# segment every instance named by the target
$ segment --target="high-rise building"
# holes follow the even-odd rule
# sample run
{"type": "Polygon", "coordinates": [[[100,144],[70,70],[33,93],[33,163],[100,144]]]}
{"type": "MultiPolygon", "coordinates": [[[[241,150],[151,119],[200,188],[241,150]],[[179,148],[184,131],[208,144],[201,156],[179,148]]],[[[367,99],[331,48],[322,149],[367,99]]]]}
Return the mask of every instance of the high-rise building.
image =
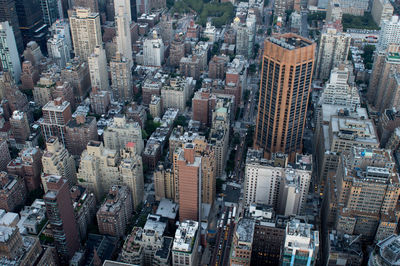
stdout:
{"type": "Polygon", "coordinates": [[[200,219],[201,201],[201,163],[202,159],[200,156],[196,156],[195,151],[195,145],[192,143],[186,143],[183,148],[178,149],[175,153],[174,158],[176,155],[177,165],[177,169],[173,169],[178,176],[179,184],[179,196],[180,216],[180,220],[184,221],[188,219],[191,219],[196,221],[200,219]]]}
{"type": "Polygon", "coordinates": [[[175,193],[174,172],[170,169],[165,169],[165,167],[161,164],[159,164],[155,170],[153,175],[154,179],[154,183],[155,197],[157,201],[161,200],[162,198],[173,199],[174,199],[175,195],[175,193]]]}
{"type": "Polygon", "coordinates": [[[25,144],[25,141],[29,139],[30,133],[30,128],[28,118],[26,113],[18,111],[14,111],[11,118],[10,119],[10,123],[13,136],[14,139],[17,145],[20,144],[25,144]]]}
{"type": "Polygon", "coordinates": [[[88,58],[90,77],[92,88],[97,88],[101,90],[108,90],[109,88],[109,81],[108,77],[107,64],[106,53],[103,47],[102,46],[99,46],[95,47],[94,51],[88,58]]]}
{"type": "Polygon", "coordinates": [[[32,191],[40,188],[41,180],[42,163],[41,159],[42,157],[42,153],[40,149],[36,148],[28,148],[23,150],[19,153],[19,157],[16,158],[10,162],[7,166],[7,173],[18,175],[24,178],[25,183],[28,191],[32,191]]]}
{"type": "Polygon", "coordinates": [[[50,101],[42,108],[43,116],[39,122],[41,127],[42,133],[46,141],[47,139],[54,136],[58,138],[63,145],[65,145],[65,128],[67,124],[72,118],[70,103],[66,101],[63,101],[60,97],[52,101],[50,101]]]}
{"type": "Polygon", "coordinates": [[[254,144],[255,148],[263,148],[266,157],[270,157],[272,153],[279,152],[283,152],[289,154],[292,161],[296,152],[302,150],[302,140],[313,73],[315,44],[309,40],[292,33],[288,33],[276,37],[271,37],[265,41],[258,107],[258,114],[255,131],[254,144]]]}
{"type": "Polygon", "coordinates": [[[262,151],[250,149],[247,154],[245,173],[245,190],[244,197],[247,205],[254,203],[273,206],[279,214],[288,215],[300,215],[304,210],[305,205],[310,185],[312,169],[312,161],[311,156],[296,154],[296,164],[288,164],[287,156],[282,154],[274,154],[272,160],[267,160],[262,158],[262,151]]]}
{"type": "Polygon", "coordinates": [[[13,32],[15,36],[16,45],[19,53],[22,53],[24,48],[21,31],[20,31],[18,18],[16,8],[16,1],[14,0],[1,0],[0,3],[0,22],[4,22],[8,21],[13,30],[13,32]]]}
{"type": "Polygon", "coordinates": [[[52,229],[56,248],[62,262],[67,264],[74,254],[80,247],[77,225],[75,220],[70,191],[67,180],[61,177],[53,176],[47,180],[47,184],[48,192],[43,196],[45,203],[47,212],[47,216],[52,229]]]}
{"type": "Polygon", "coordinates": [[[94,52],[95,47],[102,45],[102,40],[100,22],[100,18],[98,13],[91,12],[89,8],[77,8],[69,11],[70,13],[69,19],[70,21],[71,32],[75,55],[80,57],[82,60],[86,61],[89,56],[94,52]]]}
{"type": "Polygon", "coordinates": [[[94,194],[88,190],[80,186],[75,186],[70,189],[70,191],[74,209],[75,217],[77,224],[79,235],[81,240],[86,240],[87,233],[88,227],[93,221],[95,217],[96,211],[96,200],[94,194]]]}
{"type": "Polygon", "coordinates": [[[400,186],[392,151],[381,149],[368,149],[361,147],[353,147],[349,154],[342,154],[336,174],[329,182],[329,192],[325,193],[325,202],[323,215],[327,218],[328,224],[334,225],[335,230],[348,234],[362,234],[363,239],[374,240],[381,240],[395,232],[396,217],[394,213],[396,209],[397,199],[400,194],[400,186]]]}
{"type": "Polygon", "coordinates": [[[56,35],[64,38],[65,40],[66,45],[68,46],[70,51],[72,50],[72,40],[70,30],[70,25],[68,21],[69,20],[62,19],[58,19],[53,23],[49,29],[51,36],[52,36],[56,35]]]}
{"type": "Polygon", "coordinates": [[[161,66],[164,61],[164,44],[161,38],[158,37],[158,33],[155,31],[153,31],[152,36],[152,38],[148,38],[144,41],[143,46],[143,57],[144,65],[147,66],[161,66]]]}
{"type": "Polygon", "coordinates": [[[31,40],[38,42],[39,46],[45,49],[47,28],[43,21],[43,17],[42,13],[40,0],[16,0],[16,9],[19,21],[19,25],[23,38],[24,45],[27,45],[31,40]]]}
{"type": "Polygon", "coordinates": [[[199,257],[198,253],[198,249],[200,241],[200,227],[198,221],[189,220],[185,220],[180,223],[175,235],[173,243],[172,252],[172,265],[178,265],[193,266],[198,264],[197,258],[199,257]]]}
{"type": "Polygon", "coordinates": [[[127,143],[125,147],[121,152],[114,150],[104,148],[101,142],[95,141],[90,141],[87,146],[87,148],[82,154],[78,175],[80,183],[84,186],[89,188],[96,195],[97,199],[101,199],[105,191],[108,191],[115,184],[127,186],[130,191],[131,203],[135,209],[142,202],[144,190],[143,169],[142,158],[135,152],[135,144],[131,142],[127,143]]]}
{"type": "Polygon", "coordinates": [[[318,50],[317,60],[315,68],[315,74],[317,79],[325,80],[329,78],[330,73],[333,68],[346,61],[348,56],[350,46],[351,38],[350,34],[340,32],[336,29],[327,27],[322,32],[318,50]]]}
{"type": "MultiPolygon", "coordinates": [[[[74,59],[67,63],[66,67],[61,71],[61,82],[68,82],[72,85],[74,92],[75,98],[80,102],[86,97],[89,92],[90,88],[90,79],[89,68],[87,62],[79,58],[75,57],[74,59]]],[[[87,58],[84,59],[87,60],[87,58]]]]}
{"type": "Polygon", "coordinates": [[[294,219],[289,221],[286,228],[284,245],[282,252],[282,265],[286,266],[291,265],[315,265],[318,257],[319,247],[319,233],[317,230],[313,230],[311,224],[303,223],[298,220],[294,219]]]}
{"type": "Polygon", "coordinates": [[[378,26],[382,26],[384,20],[390,20],[392,17],[394,10],[394,9],[390,1],[386,0],[374,0],[372,4],[371,13],[372,16],[375,22],[378,26]]]}
{"type": "Polygon", "coordinates": [[[8,146],[6,139],[1,139],[0,137],[0,171],[5,171],[7,168],[8,163],[11,161],[11,158],[8,146]]]}
{"type": "Polygon", "coordinates": [[[45,192],[49,189],[46,186],[46,180],[51,178],[47,176],[55,175],[62,176],[68,183],[71,188],[77,182],[76,173],[75,162],[73,158],[64,147],[65,146],[61,145],[57,138],[51,136],[46,143],[46,149],[42,157],[43,172],[42,181],[45,192]]]}
{"type": "Polygon", "coordinates": [[[131,67],[131,63],[124,57],[118,52],[117,52],[115,57],[111,60],[110,65],[111,81],[112,85],[111,87],[113,98],[114,100],[122,102],[131,100],[133,96],[133,81],[131,67]]]}
{"type": "Polygon", "coordinates": [[[61,5],[60,1],[56,0],[40,0],[40,5],[42,10],[43,18],[44,23],[50,26],[58,19],[63,15],[62,12],[61,5]]]}
{"type": "Polygon", "coordinates": [[[110,105],[110,95],[109,91],[102,91],[97,88],[92,88],[92,92],[90,94],[90,104],[92,112],[99,115],[107,113],[108,109],[110,105]]]}
{"type": "Polygon", "coordinates": [[[133,122],[127,121],[124,115],[118,115],[114,117],[113,122],[108,126],[104,132],[103,136],[104,142],[104,147],[110,149],[117,150],[117,151],[121,150],[125,148],[126,144],[130,142],[135,143],[135,149],[137,154],[141,154],[144,147],[144,143],[142,137],[141,127],[137,122],[133,122]]]}
{"type": "Polygon", "coordinates": [[[21,76],[22,90],[33,90],[34,86],[37,82],[39,79],[39,70],[33,66],[31,62],[29,61],[24,61],[22,65],[22,72],[21,76]]]}
{"type": "Polygon", "coordinates": [[[182,35],[176,35],[173,41],[171,42],[170,47],[169,65],[173,67],[179,67],[180,60],[185,56],[185,49],[184,36],[182,35]]]}
{"type": "Polygon", "coordinates": [[[96,118],[91,116],[78,115],[69,121],[66,126],[65,139],[65,145],[70,154],[76,156],[80,156],[83,151],[85,150],[87,145],[89,141],[98,139],[98,135],[97,128],[96,118]]]}
{"type": "Polygon", "coordinates": [[[125,233],[126,228],[131,218],[133,209],[131,192],[128,187],[124,186],[120,186],[114,185],[110,189],[107,195],[106,199],[96,214],[100,234],[105,234],[113,236],[122,237],[125,233]]]}
{"type": "Polygon", "coordinates": [[[237,223],[233,237],[232,245],[232,249],[229,256],[230,265],[235,265],[250,266],[252,250],[253,239],[255,226],[255,220],[246,218],[241,218],[237,223]]]}
{"type": "Polygon", "coordinates": [[[9,174],[6,172],[0,172],[0,208],[8,212],[16,211],[17,208],[24,205],[26,200],[27,194],[25,183],[23,178],[17,175],[9,174]]]}
{"type": "Polygon", "coordinates": [[[1,66],[3,71],[8,71],[12,76],[16,83],[18,83],[20,79],[21,71],[21,65],[18,51],[16,41],[14,36],[13,29],[10,25],[8,21],[0,22],[0,56],[1,66]]]}
{"type": "Polygon", "coordinates": [[[131,18],[130,0],[118,0],[114,2],[115,15],[116,29],[116,35],[117,51],[123,55],[131,65],[133,64],[132,57],[132,41],[130,27],[132,19],[131,18]]]}
{"type": "Polygon", "coordinates": [[[70,47],[67,45],[66,40],[62,35],[54,35],[52,38],[48,39],[47,44],[47,48],[49,56],[49,57],[53,59],[60,68],[64,68],[69,61],[71,60],[70,51],[70,47]]]}
{"type": "Polygon", "coordinates": [[[388,20],[386,20],[382,21],[381,26],[377,48],[378,51],[387,49],[390,44],[395,44],[399,45],[400,43],[400,21],[399,16],[393,16],[388,20]]]}
{"type": "Polygon", "coordinates": [[[178,109],[182,112],[186,109],[186,103],[189,99],[193,93],[195,82],[191,77],[184,78],[180,77],[175,78],[171,78],[168,85],[163,86],[161,90],[161,96],[163,107],[163,109],[173,108],[178,109]]]}
{"type": "Polygon", "coordinates": [[[141,156],[136,153],[135,148],[135,143],[128,142],[125,148],[121,152],[121,162],[119,168],[120,173],[122,178],[122,183],[127,186],[130,190],[132,195],[132,204],[134,209],[137,209],[142,201],[144,196],[144,186],[143,167],[142,160],[141,156]]]}
{"type": "Polygon", "coordinates": [[[369,101],[377,110],[382,112],[384,109],[389,108],[390,100],[396,98],[396,91],[392,89],[390,81],[395,81],[394,78],[395,74],[400,70],[400,43],[397,45],[390,45],[384,50],[378,50],[375,54],[373,67],[369,84],[368,92],[367,96],[369,101]]]}

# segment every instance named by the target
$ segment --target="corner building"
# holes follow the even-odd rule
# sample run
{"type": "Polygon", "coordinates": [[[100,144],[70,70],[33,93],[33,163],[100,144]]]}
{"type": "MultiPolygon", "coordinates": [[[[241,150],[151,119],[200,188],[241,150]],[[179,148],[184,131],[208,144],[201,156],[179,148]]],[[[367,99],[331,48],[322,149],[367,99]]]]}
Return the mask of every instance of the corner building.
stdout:
{"type": "Polygon", "coordinates": [[[314,65],[315,43],[298,35],[292,33],[288,33],[278,36],[269,38],[265,41],[258,108],[258,115],[256,124],[254,144],[255,148],[264,148],[264,157],[269,158],[272,153],[281,152],[288,154],[291,161],[294,157],[295,153],[301,151],[302,147],[302,139],[306,116],[308,99],[309,97],[314,65]]]}

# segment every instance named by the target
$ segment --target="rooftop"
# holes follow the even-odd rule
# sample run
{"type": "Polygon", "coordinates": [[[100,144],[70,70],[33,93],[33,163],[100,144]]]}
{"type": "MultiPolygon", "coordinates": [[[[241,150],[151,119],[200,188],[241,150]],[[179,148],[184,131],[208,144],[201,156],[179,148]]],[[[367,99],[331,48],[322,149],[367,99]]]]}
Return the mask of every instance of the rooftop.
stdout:
{"type": "Polygon", "coordinates": [[[272,37],[269,38],[268,41],[280,46],[286,49],[291,50],[292,50],[305,47],[311,45],[313,42],[296,34],[291,33],[287,33],[287,34],[280,35],[278,38],[272,37]]]}
{"type": "Polygon", "coordinates": [[[236,232],[237,237],[239,242],[252,243],[253,241],[254,232],[255,222],[253,219],[245,218],[241,218],[243,219],[240,219],[237,225],[236,232]]]}
{"type": "Polygon", "coordinates": [[[196,240],[198,234],[199,224],[198,222],[190,220],[187,220],[181,223],[176,231],[173,246],[173,250],[176,251],[183,252],[187,252],[191,253],[194,243],[196,240]]]}
{"type": "Polygon", "coordinates": [[[175,203],[170,199],[162,198],[157,209],[156,214],[169,219],[175,219],[179,208],[177,203],[175,203]]]}

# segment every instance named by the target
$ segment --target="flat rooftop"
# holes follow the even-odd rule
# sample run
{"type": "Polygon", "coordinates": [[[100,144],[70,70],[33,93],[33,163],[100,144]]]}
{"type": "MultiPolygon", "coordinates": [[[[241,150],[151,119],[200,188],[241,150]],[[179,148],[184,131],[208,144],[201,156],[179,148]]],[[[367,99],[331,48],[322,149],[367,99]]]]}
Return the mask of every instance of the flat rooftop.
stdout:
{"type": "Polygon", "coordinates": [[[287,33],[279,36],[274,37],[270,37],[267,41],[271,42],[284,48],[290,50],[306,47],[312,44],[313,42],[296,34],[291,33],[287,33]]]}

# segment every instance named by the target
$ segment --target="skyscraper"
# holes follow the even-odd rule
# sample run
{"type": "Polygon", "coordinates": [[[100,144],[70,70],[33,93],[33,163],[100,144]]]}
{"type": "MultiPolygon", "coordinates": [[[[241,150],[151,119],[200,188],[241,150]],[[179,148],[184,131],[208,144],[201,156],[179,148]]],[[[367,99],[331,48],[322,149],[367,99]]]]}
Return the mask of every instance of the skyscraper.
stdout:
{"type": "Polygon", "coordinates": [[[61,6],[59,6],[59,3],[61,3],[57,0],[40,0],[40,3],[42,11],[44,23],[50,26],[58,19],[60,18],[60,14],[62,11],[61,6]]]}
{"type": "Polygon", "coordinates": [[[101,31],[100,24],[100,17],[98,13],[93,13],[87,8],[77,8],[69,12],[70,14],[70,25],[75,55],[79,56],[81,59],[86,61],[89,56],[94,52],[95,47],[101,45],[102,41],[101,31]]]}
{"type": "Polygon", "coordinates": [[[21,65],[14,35],[13,30],[8,21],[0,23],[0,58],[2,70],[7,71],[10,73],[16,83],[18,83],[20,78],[21,72],[21,65]]]}
{"type": "Polygon", "coordinates": [[[109,88],[109,84],[107,68],[107,64],[106,53],[103,47],[101,46],[96,46],[93,52],[88,59],[88,63],[89,67],[90,77],[92,88],[97,88],[101,90],[108,90],[109,88]]]}
{"type": "Polygon", "coordinates": [[[19,28],[19,23],[16,8],[15,0],[0,0],[0,22],[3,22],[8,21],[13,30],[15,37],[16,43],[18,50],[19,53],[22,53],[24,48],[22,38],[21,32],[19,28]]]}
{"type": "Polygon", "coordinates": [[[132,64],[132,46],[131,39],[130,22],[131,24],[130,15],[130,10],[129,6],[123,5],[119,5],[118,1],[115,1],[115,10],[116,18],[115,16],[116,28],[116,33],[117,51],[123,55],[127,60],[128,62],[132,64]]]}
{"type": "Polygon", "coordinates": [[[117,101],[128,101],[132,99],[133,93],[133,83],[131,67],[131,63],[117,51],[116,55],[110,63],[110,68],[112,85],[112,89],[113,99],[117,101]]]}
{"type": "Polygon", "coordinates": [[[39,45],[43,48],[45,47],[47,29],[43,21],[43,17],[42,13],[40,0],[16,0],[16,9],[19,21],[19,26],[23,37],[23,41],[24,45],[31,41],[37,41],[39,45]]]}
{"type": "Polygon", "coordinates": [[[290,161],[294,159],[294,155],[296,151],[301,151],[302,147],[302,139],[306,116],[308,100],[310,92],[314,62],[315,43],[298,35],[292,33],[288,33],[275,37],[271,37],[265,41],[259,98],[258,109],[258,116],[255,131],[254,144],[255,148],[264,148],[264,154],[268,159],[274,152],[283,152],[289,154],[290,161]]]}
{"type": "Polygon", "coordinates": [[[54,176],[47,181],[48,190],[44,197],[49,223],[51,226],[57,251],[61,259],[66,264],[72,257],[79,247],[78,232],[73,209],[69,187],[66,179],[54,176]]]}

